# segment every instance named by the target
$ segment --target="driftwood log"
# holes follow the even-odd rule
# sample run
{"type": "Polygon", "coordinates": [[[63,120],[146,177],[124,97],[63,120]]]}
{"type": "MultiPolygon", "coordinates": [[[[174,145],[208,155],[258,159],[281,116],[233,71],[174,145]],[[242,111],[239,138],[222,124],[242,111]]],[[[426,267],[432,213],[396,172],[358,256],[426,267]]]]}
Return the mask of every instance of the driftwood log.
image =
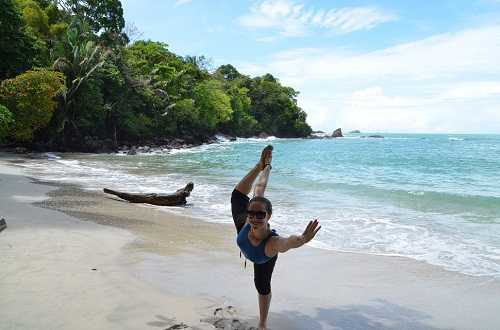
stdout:
{"type": "Polygon", "coordinates": [[[177,206],[186,204],[186,197],[190,196],[190,194],[194,187],[194,183],[190,182],[183,188],[178,190],[172,194],[157,194],[153,193],[147,194],[136,194],[116,191],[109,189],[105,188],[102,190],[106,193],[114,195],[128,201],[132,203],[145,203],[154,205],[165,206],[177,206]]]}
{"type": "Polygon", "coordinates": [[[1,218],[0,221],[0,232],[4,230],[7,226],[6,221],[4,218],[1,218]]]}

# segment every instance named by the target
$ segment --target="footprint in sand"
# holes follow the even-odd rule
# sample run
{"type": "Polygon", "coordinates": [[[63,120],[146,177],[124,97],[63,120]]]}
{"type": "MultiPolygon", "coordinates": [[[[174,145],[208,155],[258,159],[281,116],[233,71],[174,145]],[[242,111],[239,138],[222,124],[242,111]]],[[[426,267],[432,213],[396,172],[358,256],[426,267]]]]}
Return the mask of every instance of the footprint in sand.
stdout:
{"type": "Polygon", "coordinates": [[[161,328],[164,330],[173,330],[182,329],[199,330],[208,329],[203,325],[204,324],[212,329],[237,330],[257,330],[257,328],[249,325],[245,322],[239,320],[237,316],[237,310],[232,306],[216,308],[213,313],[213,316],[208,317],[200,320],[201,323],[201,327],[197,326],[190,326],[183,323],[182,322],[178,323],[175,318],[167,318],[161,315],[157,315],[155,316],[157,320],[148,322],[147,325],[161,328]]]}
{"type": "Polygon", "coordinates": [[[257,328],[250,327],[244,322],[240,321],[237,317],[237,310],[232,306],[228,306],[226,307],[216,308],[213,313],[213,316],[208,318],[202,319],[201,322],[209,323],[215,327],[215,329],[234,330],[251,330],[257,328]]]}
{"type": "Polygon", "coordinates": [[[153,321],[147,323],[147,325],[156,327],[160,327],[165,329],[166,330],[185,329],[189,328],[188,326],[181,322],[182,323],[176,323],[176,319],[174,318],[168,318],[161,315],[155,315],[155,316],[157,320],[153,321]]]}
{"type": "MultiPolygon", "coordinates": [[[[181,329],[185,329],[189,328],[188,326],[182,323],[178,324],[177,324],[165,329],[166,330],[172,330],[181,329]]],[[[193,329],[195,328],[190,328],[193,329]]]]}

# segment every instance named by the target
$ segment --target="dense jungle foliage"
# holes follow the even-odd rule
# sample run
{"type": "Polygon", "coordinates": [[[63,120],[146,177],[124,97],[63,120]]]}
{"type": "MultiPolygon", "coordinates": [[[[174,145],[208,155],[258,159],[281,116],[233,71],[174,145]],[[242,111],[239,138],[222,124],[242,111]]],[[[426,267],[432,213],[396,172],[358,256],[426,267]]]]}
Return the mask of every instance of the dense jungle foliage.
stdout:
{"type": "Polygon", "coordinates": [[[298,91],[282,85],[270,74],[254,78],[241,74],[230,63],[213,69],[204,56],[180,56],[170,51],[167,44],[148,40],[129,41],[129,35],[134,34],[134,29],[126,29],[120,0],[0,0],[1,11],[0,16],[0,140],[4,145],[23,146],[39,149],[96,151],[105,147],[113,150],[123,144],[159,143],[178,137],[189,143],[198,143],[206,141],[217,132],[236,136],[247,137],[264,133],[281,137],[306,137],[312,132],[306,121],[306,114],[297,104],[298,91]]]}

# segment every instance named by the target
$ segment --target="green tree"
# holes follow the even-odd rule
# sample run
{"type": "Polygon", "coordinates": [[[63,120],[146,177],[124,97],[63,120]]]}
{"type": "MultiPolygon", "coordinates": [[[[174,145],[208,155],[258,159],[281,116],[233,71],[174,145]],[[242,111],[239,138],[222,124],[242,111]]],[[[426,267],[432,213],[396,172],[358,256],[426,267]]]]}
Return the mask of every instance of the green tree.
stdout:
{"type": "Polygon", "coordinates": [[[218,124],[227,122],[231,119],[232,111],[230,97],[225,93],[221,83],[213,79],[211,80],[207,80],[200,83],[194,88],[194,101],[199,113],[200,124],[202,124],[206,131],[204,133],[210,134],[214,132],[218,124]]]}
{"type": "Polygon", "coordinates": [[[59,48],[64,47],[61,43],[68,25],[69,17],[60,10],[55,3],[49,1],[31,0],[16,0],[17,7],[22,14],[23,20],[26,26],[24,31],[33,41],[35,52],[33,59],[34,66],[43,67],[49,66],[53,61],[54,53],[59,53],[59,48]]]}
{"type": "Polygon", "coordinates": [[[173,117],[165,114],[171,111],[180,100],[193,98],[194,86],[200,78],[199,69],[196,65],[190,62],[186,63],[182,57],[176,55],[168,50],[168,46],[163,43],[148,41],[138,41],[124,49],[125,66],[122,70],[129,83],[143,98],[146,105],[144,113],[152,118],[152,126],[157,134],[176,135],[175,129],[176,125],[173,117]],[[172,124],[168,122],[167,117],[174,121],[172,124]],[[151,109],[148,113],[147,109],[151,109]]]}
{"type": "Polygon", "coordinates": [[[38,3],[32,0],[16,0],[17,3],[22,13],[24,20],[28,26],[32,28],[34,32],[41,36],[47,36],[49,32],[49,18],[45,11],[42,9],[38,3]]]}
{"type": "Polygon", "coordinates": [[[34,133],[38,130],[47,126],[57,105],[55,97],[65,91],[64,76],[62,73],[44,69],[37,69],[21,74],[12,79],[4,80],[0,87],[0,94],[2,103],[7,105],[14,115],[14,123],[11,128],[12,135],[15,140],[23,142],[29,142],[33,140],[34,133]]]}
{"type": "Polygon", "coordinates": [[[282,86],[276,78],[269,74],[263,76],[254,78],[245,82],[246,86],[249,90],[249,95],[252,101],[250,112],[259,123],[265,132],[281,137],[304,137],[309,135],[312,130],[306,122],[306,114],[297,104],[297,100],[298,92],[290,87],[282,86]]]}
{"type": "Polygon", "coordinates": [[[35,50],[33,44],[34,40],[26,35],[22,18],[16,9],[12,0],[0,0],[0,51],[0,79],[11,77],[31,67],[33,58],[35,54],[35,50]]]}
{"type": "Polygon", "coordinates": [[[226,81],[233,81],[242,77],[243,77],[237,70],[235,67],[230,64],[225,64],[227,65],[222,65],[217,69],[215,74],[219,76],[220,76],[220,78],[226,81]]]}
{"type": "Polygon", "coordinates": [[[252,105],[252,100],[249,94],[249,89],[245,86],[249,85],[250,78],[238,72],[236,68],[230,64],[226,64],[219,67],[212,76],[222,82],[226,92],[231,98],[232,117],[230,121],[221,125],[220,128],[223,132],[234,135],[246,137],[252,136],[262,131],[261,125],[259,123],[250,112],[252,105]]]}
{"type": "Polygon", "coordinates": [[[115,147],[119,145],[119,140],[136,141],[152,139],[157,133],[157,123],[154,119],[162,116],[156,114],[162,108],[153,101],[160,97],[154,95],[154,91],[148,85],[144,86],[133,77],[130,76],[129,68],[122,63],[123,59],[121,52],[115,52],[107,57],[103,67],[98,70],[95,77],[101,81],[102,89],[102,99],[105,118],[105,135],[114,142],[115,147]]]}
{"type": "Polygon", "coordinates": [[[103,42],[108,46],[114,45],[115,43],[124,45],[128,42],[128,38],[123,31],[125,25],[125,21],[123,17],[123,9],[120,0],[64,0],[59,3],[68,11],[86,22],[90,27],[93,33],[103,42]]]}
{"type": "Polygon", "coordinates": [[[152,89],[161,89],[168,99],[180,99],[187,94],[192,93],[192,88],[194,84],[191,76],[200,76],[196,73],[197,67],[191,63],[185,63],[183,59],[168,50],[168,45],[164,43],[140,40],[125,49],[125,58],[126,64],[130,69],[131,73],[141,87],[146,87],[152,89]]]}
{"type": "Polygon", "coordinates": [[[231,133],[238,136],[249,137],[257,134],[261,129],[257,120],[251,115],[249,111],[251,107],[251,99],[248,95],[248,88],[233,86],[227,91],[231,98],[231,106],[233,110],[233,115],[229,125],[231,133]]]}
{"type": "Polygon", "coordinates": [[[10,128],[14,121],[12,113],[4,106],[0,104],[0,142],[2,142],[7,135],[10,129],[10,128]]]}
{"type": "Polygon", "coordinates": [[[71,51],[64,57],[60,57],[53,63],[53,69],[64,73],[66,78],[67,88],[62,95],[62,105],[59,110],[56,118],[58,130],[63,130],[69,122],[74,131],[70,134],[79,134],[78,126],[76,120],[78,107],[74,106],[74,100],[82,85],[92,77],[96,70],[102,66],[105,62],[106,52],[92,41],[86,39],[88,34],[83,23],[78,20],[74,20],[68,29],[67,34],[67,42],[71,47],[71,51]]]}
{"type": "Polygon", "coordinates": [[[192,137],[194,138],[202,136],[198,110],[193,99],[183,99],[176,102],[174,106],[168,111],[162,119],[162,132],[166,136],[172,136],[192,137]]]}

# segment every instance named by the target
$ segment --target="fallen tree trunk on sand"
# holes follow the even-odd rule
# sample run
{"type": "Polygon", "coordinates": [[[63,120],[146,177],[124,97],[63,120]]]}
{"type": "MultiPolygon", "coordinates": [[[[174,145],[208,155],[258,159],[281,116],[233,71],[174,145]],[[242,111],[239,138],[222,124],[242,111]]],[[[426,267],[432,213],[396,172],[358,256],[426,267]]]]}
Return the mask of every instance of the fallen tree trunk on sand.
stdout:
{"type": "Polygon", "coordinates": [[[6,221],[4,218],[1,218],[0,221],[0,232],[4,230],[7,226],[6,221]]]}
{"type": "Polygon", "coordinates": [[[154,205],[165,206],[177,206],[186,204],[186,197],[190,196],[190,194],[194,187],[194,183],[190,182],[183,188],[178,190],[174,193],[165,195],[152,193],[148,194],[135,194],[116,191],[109,189],[105,188],[102,190],[106,193],[114,195],[128,201],[132,203],[145,203],[154,205]]]}

